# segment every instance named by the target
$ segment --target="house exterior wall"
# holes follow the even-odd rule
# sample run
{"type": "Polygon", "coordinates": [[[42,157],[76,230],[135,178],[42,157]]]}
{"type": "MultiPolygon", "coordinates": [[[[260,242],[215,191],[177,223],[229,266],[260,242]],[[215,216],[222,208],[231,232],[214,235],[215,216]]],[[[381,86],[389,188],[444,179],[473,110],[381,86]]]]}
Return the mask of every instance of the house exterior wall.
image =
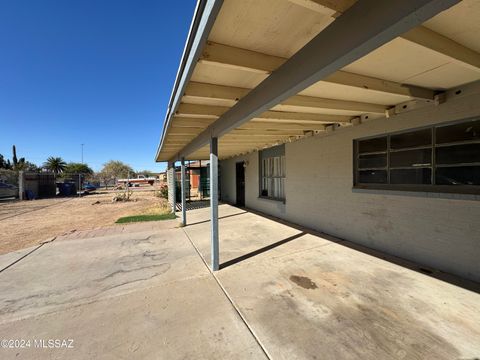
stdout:
{"type": "Polygon", "coordinates": [[[220,162],[222,201],[235,204],[235,162],[247,161],[245,192],[246,206],[328,234],[332,235],[476,281],[480,281],[480,195],[447,194],[377,190],[353,190],[353,140],[362,137],[403,130],[476,116],[480,115],[480,93],[452,99],[443,104],[404,113],[388,119],[371,120],[359,126],[353,126],[287,144],[285,149],[286,163],[285,203],[259,198],[258,152],[220,162]]]}

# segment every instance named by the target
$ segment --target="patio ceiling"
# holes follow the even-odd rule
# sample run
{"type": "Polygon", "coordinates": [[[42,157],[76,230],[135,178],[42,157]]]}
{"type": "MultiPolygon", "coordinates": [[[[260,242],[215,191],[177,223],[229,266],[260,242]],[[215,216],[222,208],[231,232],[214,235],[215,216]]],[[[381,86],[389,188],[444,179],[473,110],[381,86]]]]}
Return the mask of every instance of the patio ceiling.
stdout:
{"type": "MultiPolygon", "coordinates": [[[[226,158],[297,139],[340,126],[350,126],[361,118],[374,118],[385,117],[385,113],[396,106],[411,101],[434,104],[435,94],[480,79],[480,1],[464,0],[437,15],[328,75],[231,129],[227,126],[219,138],[219,159],[226,158]]],[[[330,25],[340,20],[345,22],[350,8],[357,1],[351,0],[334,1],[328,0],[224,0],[210,30],[206,24],[204,37],[200,39],[198,57],[194,57],[189,69],[180,69],[179,79],[184,72],[184,87],[175,87],[156,159],[158,161],[177,160],[181,153],[188,159],[208,159],[209,146],[199,142],[200,135],[222,125],[223,116],[268,78],[274,85],[274,74],[278,76],[285,64],[292,61],[301,49],[330,25]]],[[[331,46],[334,50],[337,39],[332,39],[331,46]]],[[[359,31],[352,27],[352,37],[359,31]]],[[[189,56],[187,48],[184,58],[189,56]]]]}

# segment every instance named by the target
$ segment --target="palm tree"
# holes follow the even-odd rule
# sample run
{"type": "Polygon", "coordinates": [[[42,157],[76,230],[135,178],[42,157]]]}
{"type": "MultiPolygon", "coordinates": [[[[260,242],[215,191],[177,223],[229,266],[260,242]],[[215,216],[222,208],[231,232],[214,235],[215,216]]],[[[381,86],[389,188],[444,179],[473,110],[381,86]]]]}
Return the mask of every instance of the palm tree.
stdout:
{"type": "Polygon", "coordinates": [[[58,174],[64,171],[67,165],[67,163],[60,157],[49,157],[43,166],[47,169],[55,173],[56,174],[58,174]]]}

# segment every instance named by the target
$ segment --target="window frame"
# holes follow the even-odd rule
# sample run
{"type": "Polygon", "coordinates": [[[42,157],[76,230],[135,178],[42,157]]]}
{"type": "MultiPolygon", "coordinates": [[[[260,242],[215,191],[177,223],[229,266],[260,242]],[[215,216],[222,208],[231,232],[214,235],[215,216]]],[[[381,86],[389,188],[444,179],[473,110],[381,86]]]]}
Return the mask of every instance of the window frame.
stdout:
{"type": "MultiPolygon", "coordinates": [[[[436,157],[436,148],[467,144],[479,144],[480,140],[460,141],[436,144],[436,128],[441,127],[459,124],[475,120],[480,120],[479,116],[474,117],[414,128],[407,129],[389,133],[370,136],[359,138],[353,140],[353,189],[380,190],[387,190],[417,192],[426,192],[456,194],[467,194],[480,195],[480,185],[439,185],[435,184],[435,175],[437,167],[449,167],[448,165],[444,164],[437,166],[436,157]],[[390,154],[394,152],[423,149],[431,149],[431,165],[417,168],[431,168],[432,184],[390,184],[390,154]],[[387,137],[386,160],[387,184],[371,183],[359,183],[359,155],[359,142],[382,137],[387,137]],[[393,136],[422,130],[431,129],[432,133],[432,141],[430,145],[419,146],[401,149],[390,149],[390,138],[393,136]]],[[[479,166],[480,162],[468,163],[468,166],[479,166]]],[[[457,164],[451,164],[450,167],[463,166],[462,162],[457,164]]],[[[413,169],[415,167],[404,167],[413,169]]]]}
{"type": "Polygon", "coordinates": [[[263,150],[259,150],[258,155],[259,192],[258,198],[281,202],[286,203],[285,181],[286,183],[286,165],[285,148],[285,144],[280,145],[274,146],[263,150]],[[268,196],[262,195],[263,181],[264,178],[272,179],[276,178],[283,179],[283,197],[278,197],[268,196]],[[280,163],[283,156],[283,176],[263,176],[263,161],[270,158],[272,159],[278,157],[280,157],[280,163]]]}

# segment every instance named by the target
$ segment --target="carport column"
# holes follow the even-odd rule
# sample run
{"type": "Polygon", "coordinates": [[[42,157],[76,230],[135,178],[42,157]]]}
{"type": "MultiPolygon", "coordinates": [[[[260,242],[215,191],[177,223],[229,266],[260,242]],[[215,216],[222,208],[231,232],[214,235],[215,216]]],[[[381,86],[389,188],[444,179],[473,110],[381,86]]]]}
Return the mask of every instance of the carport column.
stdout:
{"type": "Polygon", "coordinates": [[[211,262],[212,270],[215,271],[219,270],[219,246],[218,223],[218,138],[215,137],[210,139],[210,198],[211,220],[211,262]]]}
{"type": "Polygon", "coordinates": [[[182,225],[185,226],[186,224],[186,181],[185,164],[185,160],[182,156],[181,163],[181,196],[182,216],[182,225]]]}
{"type": "Polygon", "coordinates": [[[172,207],[172,211],[175,215],[176,207],[176,188],[175,190],[176,184],[175,163],[176,162],[169,162],[167,175],[168,195],[170,204],[172,207]]]}

